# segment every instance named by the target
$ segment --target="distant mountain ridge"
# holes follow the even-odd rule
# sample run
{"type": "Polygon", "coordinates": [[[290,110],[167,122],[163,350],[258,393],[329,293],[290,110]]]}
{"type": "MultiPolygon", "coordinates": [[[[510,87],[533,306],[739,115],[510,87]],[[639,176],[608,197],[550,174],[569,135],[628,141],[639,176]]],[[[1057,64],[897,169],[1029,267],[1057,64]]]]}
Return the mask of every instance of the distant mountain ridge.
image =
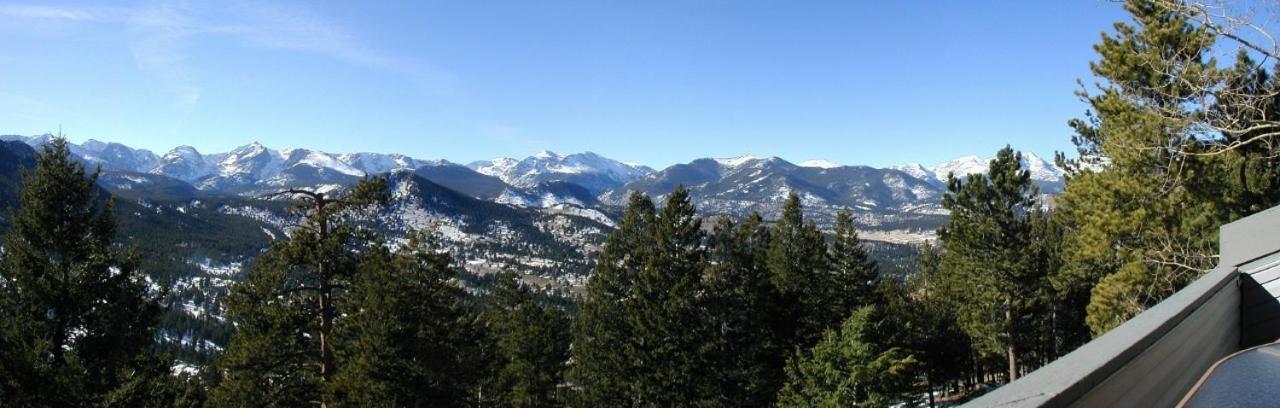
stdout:
{"type": "MultiPolygon", "coordinates": [[[[92,139],[70,147],[75,155],[110,172],[159,175],[186,182],[202,192],[248,195],[289,187],[340,188],[368,175],[408,170],[443,186],[480,199],[511,205],[544,208],[564,203],[583,206],[624,204],[628,191],[641,191],[660,198],[679,184],[688,187],[702,209],[739,215],[751,211],[769,212],[791,192],[796,192],[813,208],[851,208],[858,211],[940,213],[939,202],[948,174],[964,175],[985,172],[990,160],[970,155],[930,166],[913,163],[882,168],[844,165],[827,160],[810,160],[796,164],[777,157],[742,156],[726,158],[705,158],[670,166],[660,171],[642,165],[618,161],[590,152],[567,154],[545,151],[522,159],[502,158],[459,164],[443,160],[426,160],[399,154],[367,153],[337,154],[302,148],[278,150],[254,142],[223,153],[203,154],[191,146],[179,146],[160,156],[150,151],[92,139]]],[[[1065,171],[1027,151],[1022,161],[1044,193],[1056,193],[1063,187],[1065,171]]],[[[33,136],[0,136],[0,140],[20,141],[37,148],[53,136],[33,136]]],[[[119,187],[139,177],[115,177],[119,187]]]]}
{"type": "Polygon", "coordinates": [[[775,214],[791,193],[799,195],[808,210],[829,217],[839,209],[850,208],[863,213],[936,213],[936,204],[942,192],[937,186],[898,170],[873,168],[866,166],[842,166],[825,163],[821,166],[800,166],[777,157],[759,157],[747,155],[729,158],[701,159],[685,164],[678,164],[640,178],[601,196],[602,202],[618,205],[624,203],[629,192],[638,191],[657,197],[663,196],[680,184],[688,188],[697,208],[707,211],[740,215],[755,211],[763,212],[767,217],[775,214]]]}
{"type": "MultiPolygon", "coordinates": [[[[250,195],[291,187],[310,187],[332,189],[353,183],[363,176],[401,171],[411,171],[449,188],[483,199],[520,206],[548,207],[560,204],[591,205],[598,203],[591,188],[601,189],[623,183],[636,174],[651,170],[641,166],[631,166],[590,153],[563,155],[544,153],[516,163],[524,163],[519,177],[508,177],[519,185],[512,185],[503,180],[445,160],[423,160],[400,154],[365,153],[336,154],[301,148],[278,150],[253,142],[224,153],[203,154],[192,146],[179,146],[161,156],[144,149],[134,149],[118,143],[105,143],[92,139],[82,144],[69,144],[73,153],[89,164],[101,165],[108,173],[122,173],[112,177],[109,186],[127,191],[129,181],[145,182],[143,175],[164,176],[184,182],[203,192],[250,195]]],[[[0,136],[0,140],[21,142],[37,148],[50,140],[52,135],[26,136],[0,136]]]]}

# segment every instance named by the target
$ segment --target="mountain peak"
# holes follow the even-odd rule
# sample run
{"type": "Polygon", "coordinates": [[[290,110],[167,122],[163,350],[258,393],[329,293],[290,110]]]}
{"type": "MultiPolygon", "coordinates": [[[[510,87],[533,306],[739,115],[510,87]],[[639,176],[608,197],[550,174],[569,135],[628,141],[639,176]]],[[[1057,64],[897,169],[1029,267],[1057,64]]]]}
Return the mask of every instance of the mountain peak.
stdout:
{"type": "Polygon", "coordinates": [[[100,151],[105,149],[110,143],[103,142],[92,138],[87,140],[80,146],[86,149],[94,151],[100,151]]]}
{"type": "Polygon", "coordinates": [[[643,175],[651,173],[652,169],[641,166],[633,166],[590,152],[564,154],[548,151],[544,151],[519,161],[507,158],[502,158],[472,162],[467,166],[482,174],[496,177],[513,186],[524,188],[533,188],[544,182],[553,181],[566,181],[581,185],[596,194],[621,185],[643,175]]]}
{"type": "Polygon", "coordinates": [[[748,154],[744,154],[738,156],[723,158],[715,158],[714,160],[722,165],[729,167],[736,167],[746,163],[760,159],[760,157],[748,154]]]}
{"type": "Polygon", "coordinates": [[[829,160],[823,159],[816,159],[814,160],[810,160],[799,163],[798,165],[802,167],[806,167],[827,169],[834,168],[843,167],[843,165],[834,162],[829,160]]]}

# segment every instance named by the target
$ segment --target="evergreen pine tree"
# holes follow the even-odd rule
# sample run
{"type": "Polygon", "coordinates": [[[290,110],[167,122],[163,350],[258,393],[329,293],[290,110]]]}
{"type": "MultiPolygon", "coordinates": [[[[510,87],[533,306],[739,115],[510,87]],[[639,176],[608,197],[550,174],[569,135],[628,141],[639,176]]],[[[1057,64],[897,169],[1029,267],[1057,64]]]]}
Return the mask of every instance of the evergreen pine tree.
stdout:
{"type": "Polygon", "coordinates": [[[647,197],[634,193],[621,226],[610,238],[602,252],[596,272],[588,284],[588,298],[583,301],[580,316],[574,327],[574,365],[570,383],[581,391],[579,403],[587,406],[618,405],[664,406],[712,403],[717,399],[715,385],[710,383],[709,369],[704,363],[710,341],[704,328],[702,274],[706,267],[706,256],[700,222],[684,188],[680,186],[670,194],[664,207],[656,215],[647,197]]]}
{"type": "Polygon", "coordinates": [[[486,316],[489,331],[496,343],[498,368],[486,387],[493,403],[501,406],[524,407],[546,407],[563,405],[564,401],[558,389],[563,380],[564,369],[569,356],[569,320],[562,311],[536,302],[527,287],[521,285],[519,276],[513,272],[499,274],[490,299],[486,316]]]}
{"type": "Polygon", "coordinates": [[[655,208],[650,198],[640,192],[632,192],[618,229],[611,234],[600,252],[595,270],[586,285],[587,295],[579,302],[579,316],[573,323],[572,365],[568,373],[569,384],[574,390],[577,404],[583,406],[631,406],[631,374],[638,363],[629,352],[637,336],[629,320],[633,314],[637,279],[652,250],[651,239],[655,221],[655,208]]]}
{"type": "Polygon", "coordinates": [[[766,406],[773,402],[781,385],[786,352],[776,331],[769,318],[779,312],[780,301],[778,293],[770,281],[770,276],[765,262],[770,240],[769,231],[759,213],[753,213],[744,222],[736,225],[726,216],[719,219],[709,240],[709,269],[706,275],[707,305],[707,325],[712,341],[707,361],[718,389],[719,404],[726,406],[766,406]]]}
{"type": "Polygon", "coordinates": [[[876,306],[866,306],[853,313],[839,328],[825,331],[820,341],[810,350],[797,353],[789,362],[786,369],[788,380],[779,395],[778,405],[782,407],[885,407],[907,396],[917,365],[916,359],[901,348],[885,346],[880,338],[887,329],[881,326],[888,320],[876,306]]]}
{"type": "Polygon", "coordinates": [[[938,233],[945,251],[942,256],[940,271],[944,276],[942,286],[957,309],[959,321],[974,340],[979,352],[988,355],[1004,355],[1007,361],[1009,381],[1018,378],[1019,346],[1018,337],[1025,329],[1024,315],[1031,307],[1027,302],[1036,292],[1046,271],[1034,270],[1025,251],[1031,242],[1028,215],[1036,204],[1037,189],[1031,184],[1029,171],[1020,168],[1021,155],[1008,147],[999,151],[989,166],[988,175],[969,175],[965,181],[950,177],[942,205],[952,212],[949,221],[938,233]]]}
{"type": "Polygon", "coordinates": [[[633,328],[635,337],[624,351],[638,364],[628,373],[623,374],[631,379],[631,397],[634,404],[665,406],[702,403],[710,400],[715,388],[706,382],[705,364],[701,359],[707,337],[703,327],[700,305],[703,299],[702,273],[705,269],[705,253],[701,224],[690,201],[687,190],[679,185],[667,198],[665,205],[655,219],[651,243],[652,251],[636,278],[632,308],[626,319],[633,328]]]}
{"type": "Polygon", "coordinates": [[[829,251],[833,283],[828,290],[835,291],[828,296],[833,302],[829,307],[836,308],[835,312],[847,316],[860,307],[880,303],[877,298],[876,285],[879,278],[878,266],[871,258],[861,241],[854,225],[852,213],[846,209],[837,213],[834,232],[829,251]]]}
{"type": "Polygon", "coordinates": [[[10,216],[12,225],[0,253],[0,401],[17,406],[145,405],[145,394],[155,393],[167,376],[169,362],[149,352],[161,307],[134,266],[134,256],[114,246],[115,226],[112,200],[102,200],[95,184],[99,173],[86,174],[84,167],[72,156],[64,138],[54,138],[37,154],[34,172],[23,174],[16,210],[10,216]]]}
{"type": "Polygon", "coordinates": [[[345,316],[334,324],[334,362],[338,370],[330,387],[335,401],[342,406],[366,406],[429,407],[470,406],[484,395],[472,395],[483,372],[480,331],[478,325],[462,306],[463,290],[450,281],[456,276],[448,253],[441,251],[430,233],[414,231],[397,251],[391,253],[382,242],[375,241],[353,280],[351,290],[339,299],[339,308],[345,316]]]}
{"type": "Polygon", "coordinates": [[[1226,120],[1245,130],[1272,119],[1278,112],[1273,96],[1278,84],[1242,51],[1234,68],[1219,68],[1212,48],[1216,40],[1213,30],[1155,0],[1130,0],[1123,6],[1132,16],[1132,23],[1116,23],[1114,33],[1104,35],[1095,48],[1100,58],[1090,65],[1095,76],[1102,79],[1100,94],[1087,95],[1090,106],[1087,119],[1070,121],[1080,158],[1069,164],[1086,163],[1070,177],[1059,202],[1066,231],[1061,272],[1054,277],[1055,289],[1074,304],[1088,302],[1086,320],[1093,335],[1100,335],[1173,293],[1216,263],[1218,227],[1225,222],[1280,203],[1277,172],[1280,167],[1280,147],[1273,143],[1237,143],[1260,136],[1258,131],[1215,134],[1209,130],[1226,120]],[[1240,111],[1238,100],[1264,101],[1240,111]]]}
{"type": "Polygon", "coordinates": [[[784,338],[783,347],[787,350],[797,347],[806,348],[812,346],[826,329],[836,327],[848,316],[848,311],[838,307],[831,297],[836,292],[831,289],[832,282],[825,238],[813,223],[805,223],[799,198],[794,192],[789,195],[780,217],[774,226],[767,261],[773,283],[781,295],[782,308],[775,317],[780,335],[784,338]]]}
{"type": "Polygon", "coordinates": [[[238,328],[217,367],[220,378],[210,397],[212,403],[223,406],[266,405],[327,405],[331,402],[330,387],[336,369],[333,356],[335,320],[341,316],[337,309],[337,301],[353,284],[356,273],[375,242],[370,232],[348,219],[350,211],[386,201],[386,179],[370,178],[357,185],[347,196],[335,199],[319,192],[292,189],[279,192],[279,196],[302,197],[297,208],[306,221],[286,239],[274,242],[271,248],[254,262],[247,280],[234,286],[226,302],[226,317],[238,328]]]}

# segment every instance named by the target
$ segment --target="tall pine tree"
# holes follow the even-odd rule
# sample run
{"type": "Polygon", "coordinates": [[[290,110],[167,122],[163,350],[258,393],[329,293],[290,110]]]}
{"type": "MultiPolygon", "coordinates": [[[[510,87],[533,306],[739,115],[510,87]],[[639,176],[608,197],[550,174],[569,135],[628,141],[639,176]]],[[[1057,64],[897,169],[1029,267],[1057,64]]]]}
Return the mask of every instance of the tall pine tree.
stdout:
{"type": "Polygon", "coordinates": [[[1036,205],[1037,188],[1031,184],[1029,171],[1020,168],[1021,155],[1007,146],[998,152],[996,158],[990,163],[987,175],[980,174],[970,175],[963,181],[953,176],[948,180],[948,190],[943,199],[943,206],[952,213],[948,222],[938,233],[943,247],[940,270],[949,299],[956,307],[960,322],[973,339],[979,351],[988,355],[1004,355],[1007,362],[1007,380],[1017,379],[1019,372],[1020,334],[1026,329],[1024,315],[1031,308],[1027,300],[1032,299],[1046,272],[1034,269],[1026,252],[1031,242],[1028,216],[1036,205]]]}
{"type": "Polygon", "coordinates": [[[142,275],[134,268],[134,257],[114,245],[115,225],[112,200],[103,200],[96,186],[98,173],[87,174],[82,164],[73,157],[64,138],[54,138],[37,155],[34,173],[23,173],[16,211],[11,214],[12,227],[0,252],[0,401],[17,406],[43,406],[142,405],[167,377],[168,363],[149,353],[161,307],[155,294],[149,293],[142,275]]]}
{"type": "Polygon", "coordinates": [[[705,250],[702,245],[704,235],[687,191],[679,186],[669,196],[654,221],[650,255],[637,276],[632,309],[626,318],[636,336],[624,351],[638,363],[626,376],[632,379],[630,386],[632,403],[663,406],[698,403],[707,400],[713,391],[706,383],[705,365],[701,359],[705,337],[698,303],[702,301],[701,275],[705,268],[705,250]]]}
{"type": "Polygon", "coordinates": [[[338,405],[346,406],[449,407],[471,406],[484,395],[472,395],[483,374],[482,338],[479,325],[463,306],[464,291],[450,280],[457,276],[449,255],[441,250],[429,232],[411,232],[406,242],[393,252],[380,242],[375,241],[370,254],[360,265],[349,292],[340,298],[338,306],[344,317],[334,323],[334,361],[338,370],[330,388],[338,405]]]}
{"type": "Polygon", "coordinates": [[[268,252],[256,259],[247,280],[234,286],[226,302],[226,316],[238,329],[219,363],[220,382],[211,395],[211,401],[226,406],[253,404],[299,405],[317,403],[325,407],[332,401],[329,388],[336,370],[333,357],[334,323],[341,315],[337,310],[337,301],[353,284],[357,271],[373,247],[374,233],[349,220],[349,211],[385,201],[386,180],[371,177],[360,183],[345,197],[330,197],[321,192],[293,189],[282,191],[272,196],[300,197],[296,209],[305,220],[287,239],[274,242],[268,252]]]}
{"type": "Polygon", "coordinates": [[[718,392],[718,404],[726,406],[765,406],[772,403],[781,384],[786,353],[774,324],[769,318],[779,312],[780,298],[776,288],[772,285],[765,261],[770,241],[770,232],[759,213],[753,213],[740,224],[734,224],[726,215],[719,219],[709,240],[709,268],[706,274],[706,324],[712,344],[707,357],[718,392]]]}
{"type": "Polygon", "coordinates": [[[583,406],[624,406],[633,404],[629,396],[632,391],[630,374],[637,363],[628,352],[637,335],[629,320],[634,310],[637,280],[652,251],[651,239],[655,221],[656,211],[650,197],[638,192],[632,192],[618,229],[611,234],[600,252],[594,272],[586,285],[587,295],[579,302],[579,315],[573,324],[573,364],[568,374],[569,384],[575,391],[576,404],[583,406]]]}
{"type": "Polygon", "coordinates": [[[1280,146],[1265,141],[1278,110],[1273,96],[1278,84],[1244,52],[1238,54],[1235,67],[1226,69],[1217,66],[1214,30],[1169,7],[1171,3],[1151,0],[1130,0],[1123,6],[1132,16],[1131,23],[1119,23],[1094,46],[1100,58],[1090,65],[1095,76],[1101,79],[1099,94],[1087,96],[1090,107],[1087,118],[1070,121],[1080,157],[1069,164],[1082,164],[1069,179],[1060,201],[1066,227],[1062,272],[1053,278],[1056,289],[1080,305],[1087,298],[1087,322],[1093,334],[1100,335],[1168,296],[1216,264],[1218,226],[1236,218],[1279,204],[1280,146]],[[1214,133],[1221,126],[1255,131],[1214,133]]]}
{"type": "Polygon", "coordinates": [[[846,209],[838,212],[832,239],[828,250],[831,263],[832,284],[828,290],[833,292],[828,297],[834,302],[827,307],[836,308],[835,312],[846,316],[861,307],[881,303],[877,296],[876,287],[879,277],[879,269],[860,239],[856,230],[852,213],[846,209]]]}
{"type": "Polygon", "coordinates": [[[898,321],[896,342],[904,347],[918,360],[930,406],[936,406],[936,392],[959,388],[972,376],[974,368],[971,360],[972,346],[969,336],[960,327],[955,311],[944,297],[947,284],[940,275],[941,253],[935,244],[927,243],[922,246],[916,259],[917,265],[916,272],[904,283],[889,281],[882,284],[881,289],[885,299],[888,314],[898,321]]]}
{"type": "Polygon", "coordinates": [[[600,266],[588,286],[590,298],[584,300],[581,318],[575,326],[574,371],[573,382],[582,392],[582,404],[591,406],[608,405],[666,406],[710,403],[718,399],[703,359],[708,345],[701,304],[705,300],[702,279],[706,257],[700,222],[684,188],[679,186],[668,197],[664,207],[655,215],[646,217],[652,211],[647,198],[635,195],[620,228],[610,239],[601,255],[600,266]],[[647,226],[639,221],[644,218],[651,218],[647,226]]]}
{"type": "Polygon", "coordinates": [[[771,245],[768,251],[767,265],[770,271],[772,281],[782,297],[783,307],[774,318],[781,334],[785,338],[783,348],[789,350],[797,346],[807,348],[816,343],[824,330],[838,326],[848,315],[848,311],[833,306],[832,278],[825,239],[814,223],[805,222],[799,197],[794,192],[789,195],[780,217],[773,227],[771,245]]]}

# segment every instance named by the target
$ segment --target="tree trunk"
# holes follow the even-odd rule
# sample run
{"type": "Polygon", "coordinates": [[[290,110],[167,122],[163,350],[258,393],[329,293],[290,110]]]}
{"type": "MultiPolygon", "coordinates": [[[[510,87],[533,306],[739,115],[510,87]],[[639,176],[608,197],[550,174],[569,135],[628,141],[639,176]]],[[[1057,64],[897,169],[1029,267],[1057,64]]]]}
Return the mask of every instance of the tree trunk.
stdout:
{"type": "Polygon", "coordinates": [[[1011,382],[1017,379],[1019,373],[1018,369],[1016,351],[1014,346],[1011,344],[1007,347],[1008,365],[1008,382],[1011,382]]]}
{"type": "MultiPolygon", "coordinates": [[[[320,370],[321,380],[323,385],[329,384],[333,373],[329,341],[329,336],[334,315],[331,294],[332,289],[329,280],[326,256],[322,253],[317,265],[319,288],[320,328],[319,332],[320,354],[320,370]]],[[[328,233],[328,222],[324,207],[326,203],[322,195],[317,195],[316,200],[317,215],[319,219],[319,233],[321,246],[326,242],[328,233]]],[[[320,408],[328,408],[327,398],[322,391],[320,408]]]]}
{"type": "Polygon", "coordinates": [[[1012,382],[1017,379],[1019,374],[1017,360],[1014,337],[1015,332],[1014,317],[1012,312],[1013,304],[1012,297],[1006,298],[1005,321],[1007,347],[1008,369],[1008,382],[1012,382]]]}
{"type": "Polygon", "coordinates": [[[929,394],[929,407],[932,408],[936,407],[935,403],[934,386],[933,382],[930,379],[930,377],[927,373],[925,377],[927,389],[929,394]]]}

